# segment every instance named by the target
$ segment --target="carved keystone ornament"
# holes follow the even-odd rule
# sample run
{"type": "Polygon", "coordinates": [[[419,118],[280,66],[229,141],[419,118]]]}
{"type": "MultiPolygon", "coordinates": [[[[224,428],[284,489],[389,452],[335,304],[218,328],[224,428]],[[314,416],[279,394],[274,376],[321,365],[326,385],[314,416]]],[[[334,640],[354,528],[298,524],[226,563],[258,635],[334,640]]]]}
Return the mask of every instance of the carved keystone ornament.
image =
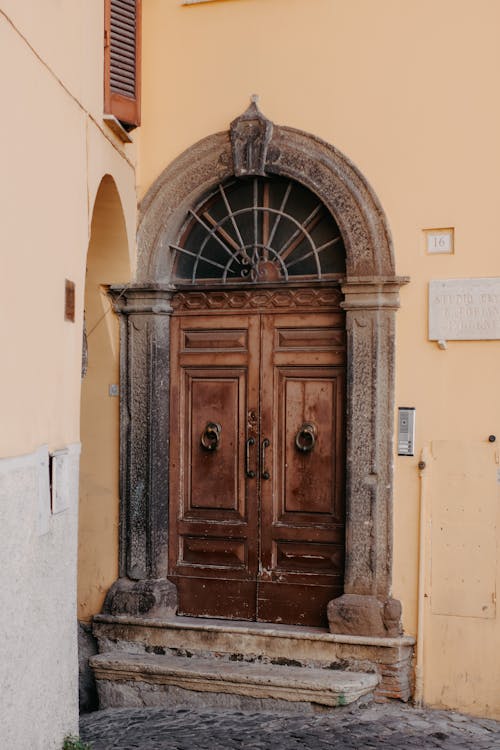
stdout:
{"type": "Polygon", "coordinates": [[[230,132],[235,176],[256,175],[265,175],[265,167],[268,148],[273,132],[273,124],[260,111],[257,105],[258,95],[252,95],[251,104],[245,112],[231,123],[230,132]]]}

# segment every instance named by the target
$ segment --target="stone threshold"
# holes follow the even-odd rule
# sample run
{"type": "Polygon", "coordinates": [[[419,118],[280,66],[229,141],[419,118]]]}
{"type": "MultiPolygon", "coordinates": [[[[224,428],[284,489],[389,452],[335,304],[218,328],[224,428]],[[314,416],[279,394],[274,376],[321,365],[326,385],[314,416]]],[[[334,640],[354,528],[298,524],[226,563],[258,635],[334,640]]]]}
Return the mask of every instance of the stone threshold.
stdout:
{"type": "Polygon", "coordinates": [[[310,703],[333,707],[348,705],[374,691],[381,679],[377,674],[371,674],[296,667],[288,667],[241,662],[235,663],[222,662],[217,659],[205,659],[116,652],[93,656],[90,661],[98,685],[101,707],[117,707],[121,701],[130,701],[130,695],[135,692],[143,702],[148,696],[151,702],[158,705],[164,697],[165,703],[172,701],[171,687],[199,693],[222,693],[264,700],[275,700],[310,703]],[[141,683],[145,683],[150,688],[145,690],[141,683]]]}
{"type": "Polygon", "coordinates": [[[129,626],[167,630],[181,630],[199,632],[256,636],[262,636],[274,638],[288,638],[300,641],[321,641],[327,643],[349,644],[356,646],[373,646],[378,648],[411,647],[415,646],[415,639],[410,636],[388,637],[356,636],[330,633],[328,629],[289,625],[280,625],[271,623],[229,620],[210,618],[194,618],[183,616],[176,616],[164,619],[140,617],[128,615],[113,615],[99,614],[94,616],[93,621],[96,625],[103,624],[129,626]]]}
{"type": "Polygon", "coordinates": [[[159,619],[125,615],[101,615],[94,616],[93,631],[98,641],[100,654],[146,654],[171,657],[182,656],[204,661],[215,659],[220,663],[242,663],[260,665],[267,668],[277,665],[312,669],[327,669],[331,671],[379,675],[380,681],[375,690],[375,699],[382,701],[393,698],[406,701],[411,697],[413,684],[412,662],[415,640],[410,636],[382,637],[334,634],[320,628],[210,619],[173,616],[159,619]]]}

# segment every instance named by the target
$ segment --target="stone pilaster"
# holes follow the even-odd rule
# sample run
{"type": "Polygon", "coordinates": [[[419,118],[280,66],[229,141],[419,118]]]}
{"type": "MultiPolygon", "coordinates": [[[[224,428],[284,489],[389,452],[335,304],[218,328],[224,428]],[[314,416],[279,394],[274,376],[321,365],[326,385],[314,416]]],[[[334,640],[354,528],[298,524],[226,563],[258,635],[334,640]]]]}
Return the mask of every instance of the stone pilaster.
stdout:
{"type": "Polygon", "coordinates": [[[346,561],[344,595],[330,602],[327,610],[331,632],[371,636],[394,636],[400,634],[400,603],[390,597],[392,569],[392,490],[394,401],[395,313],[399,306],[398,291],[405,278],[350,278],[341,286],[346,299],[341,306],[346,310],[348,345],[348,364],[346,524],[346,561]]]}
{"type": "Polygon", "coordinates": [[[176,605],[176,588],[167,578],[168,542],[169,428],[169,340],[172,290],[159,284],[135,284],[126,287],[112,286],[109,291],[120,320],[120,576],[108,593],[103,611],[113,614],[138,614],[154,616],[173,613],[176,605]]]}

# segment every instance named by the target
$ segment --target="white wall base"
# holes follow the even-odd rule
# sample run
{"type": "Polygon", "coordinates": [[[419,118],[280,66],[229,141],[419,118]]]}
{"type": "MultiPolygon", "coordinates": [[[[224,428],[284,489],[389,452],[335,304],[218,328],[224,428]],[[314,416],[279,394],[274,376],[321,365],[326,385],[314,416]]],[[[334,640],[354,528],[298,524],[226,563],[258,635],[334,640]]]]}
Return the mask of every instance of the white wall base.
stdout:
{"type": "Polygon", "coordinates": [[[57,489],[66,496],[58,501],[67,504],[67,510],[52,514],[48,472],[49,458],[46,445],[30,455],[0,459],[0,667],[2,691],[2,703],[0,725],[0,747],[12,750],[60,750],[65,735],[78,732],[78,679],[76,611],[76,587],[78,480],[80,444],[67,446],[64,484],[57,489]]]}

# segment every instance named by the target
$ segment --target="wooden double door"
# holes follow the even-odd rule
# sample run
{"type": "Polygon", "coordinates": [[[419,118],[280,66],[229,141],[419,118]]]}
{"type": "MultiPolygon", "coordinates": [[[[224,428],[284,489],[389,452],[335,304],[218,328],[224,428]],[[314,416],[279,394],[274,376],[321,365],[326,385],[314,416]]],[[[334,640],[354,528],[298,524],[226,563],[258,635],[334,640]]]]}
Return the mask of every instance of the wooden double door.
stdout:
{"type": "Polygon", "coordinates": [[[170,544],[169,577],[178,585],[179,614],[322,626],[326,624],[326,603],[343,592],[345,535],[344,484],[345,341],[344,314],[339,308],[325,311],[255,312],[180,312],[173,317],[171,345],[170,544]]]}

